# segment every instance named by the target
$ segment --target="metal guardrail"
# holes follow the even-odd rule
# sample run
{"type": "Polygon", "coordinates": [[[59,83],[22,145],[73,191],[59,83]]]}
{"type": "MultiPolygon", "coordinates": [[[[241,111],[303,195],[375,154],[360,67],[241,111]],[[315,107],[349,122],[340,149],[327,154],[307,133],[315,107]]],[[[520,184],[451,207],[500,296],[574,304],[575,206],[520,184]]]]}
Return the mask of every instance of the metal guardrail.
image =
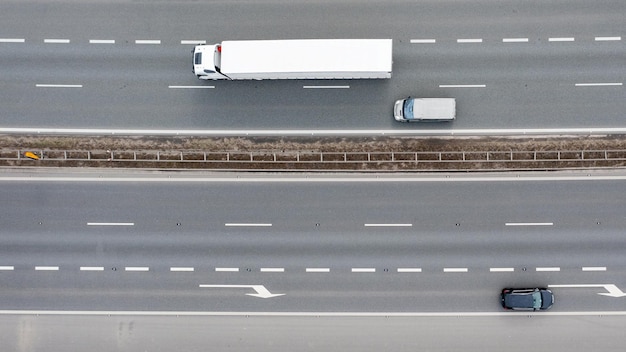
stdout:
{"type": "Polygon", "coordinates": [[[157,151],[151,150],[129,151],[96,150],[92,151],[84,150],[37,150],[4,149],[0,151],[0,161],[18,161],[32,159],[24,155],[29,152],[34,154],[41,162],[52,161],[112,162],[143,162],[208,163],[294,163],[333,163],[337,164],[346,163],[426,163],[492,162],[565,162],[588,161],[626,161],[626,150],[559,150],[521,151],[478,151],[466,152],[458,151],[424,152],[339,152],[291,151],[280,152],[270,151],[240,151],[218,152],[192,151],[157,151]]]}

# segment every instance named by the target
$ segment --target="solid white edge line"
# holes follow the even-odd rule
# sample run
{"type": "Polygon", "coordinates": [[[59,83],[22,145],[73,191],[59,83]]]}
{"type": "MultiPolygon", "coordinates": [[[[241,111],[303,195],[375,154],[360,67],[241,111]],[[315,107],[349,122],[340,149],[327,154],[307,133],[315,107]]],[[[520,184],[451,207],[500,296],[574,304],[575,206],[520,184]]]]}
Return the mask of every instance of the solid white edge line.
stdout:
{"type": "Polygon", "coordinates": [[[104,271],[104,267],[80,267],[80,271],[104,271]]]}
{"type": "Polygon", "coordinates": [[[527,38],[504,38],[503,37],[502,42],[509,43],[518,43],[527,42],[530,40],[527,38]]]}
{"type": "Polygon", "coordinates": [[[115,40],[96,39],[90,39],[89,42],[91,44],[115,44],[115,40]]]}
{"type": "Polygon", "coordinates": [[[412,224],[392,223],[386,224],[382,223],[378,224],[374,223],[369,223],[364,224],[364,227],[412,227],[412,224]]]}
{"type": "Polygon", "coordinates": [[[25,39],[19,38],[0,38],[0,43],[24,43],[25,41],[25,39]]]}
{"type": "Polygon", "coordinates": [[[443,271],[445,273],[464,273],[468,272],[468,268],[444,268],[443,271]]]}
{"type": "Polygon", "coordinates": [[[560,267],[537,267],[536,270],[538,272],[558,272],[560,271],[560,267]]]}
{"type": "Polygon", "coordinates": [[[371,273],[376,272],[376,269],[374,268],[353,268],[352,267],[351,272],[356,273],[371,273]]]}
{"type": "Polygon", "coordinates": [[[483,41],[483,39],[477,38],[473,39],[457,39],[457,43],[482,43],[483,41]]]}
{"type": "Polygon", "coordinates": [[[44,39],[44,43],[53,44],[66,44],[70,43],[70,39],[44,39]]]}
{"type": "Polygon", "coordinates": [[[83,88],[83,85],[77,84],[36,84],[35,86],[39,88],[83,88]]]}
{"type": "Polygon", "coordinates": [[[194,267],[170,267],[170,271],[173,272],[194,272],[194,267]]]}
{"type": "Polygon", "coordinates": [[[0,271],[12,271],[14,270],[14,266],[0,266],[0,271]]]}
{"type": "MultiPolygon", "coordinates": [[[[358,130],[327,130],[321,129],[315,130],[311,129],[303,130],[264,130],[260,129],[252,130],[172,130],[150,129],[98,129],[76,128],[43,128],[21,127],[0,127],[0,133],[13,134],[61,134],[84,135],[148,135],[171,136],[293,136],[395,136],[455,136],[530,135],[592,135],[615,134],[626,134],[626,127],[593,127],[571,128],[550,128],[488,129],[436,129],[430,130],[418,129],[358,130]]],[[[445,88],[450,85],[440,85],[445,88]]],[[[486,85],[479,85],[479,87],[486,87],[486,85]]]]}
{"type": "Polygon", "coordinates": [[[149,271],[149,267],[125,267],[125,271],[136,272],[145,272],[149,271]]]}
{"type": "Polygon", "coordinates": [[[270,227],[273,225],[270,223],[225,223],[224,226],[229,227],[270,227]]]}
{"type": "Polygon", "coordinates": [[[350,87],[349,85],[341,86],[305,86],[307,85],[303,86],[303,89],[349,89],[350,87]]]}
{"type": "Polygon", "coordinates": [[[35,266],[35,270],[38,271],[58,271],[59,269],[59,267],[57,266],[35,266]]]}
{"type": "Polygon", "coordinates": [[[442,85],[444,84],[438,86],[441,88],[486,88],[486,86],[485,84],[467,85],[442,85]]]}
{"type": "Polygon", "coordinates": [[[133,226],[136,224],[132,223],[103,223],[93,222],[89,222],[88,221],[87,226],[133,226]]]}
{"type": "Polygon", "coordinates": [[[432,44],[436,43],[436,39],[412,39],[411,38],[410,43],[415,44],[432,44]]]}
{"type": "Polygon", "coordinates": [[[548,39],[550,43],[551,42],[574,42],[575,40],[575,38],[573,37],[552,37],[548,39]]]}
{"type": "Polygon", "coordinates": [[[167,87],[171,89],[212,89],[216,87],[214,86],[181,86],[171,85],[167,87]]]}
{"type": "Polygon", "coordinates": [[[552,226],[555,224],[551,222],[546,222],[544,223],[505,223],[505,226],[552,226]]]}
{"type": "Polygon", "coordinates": [[[494,312],[266,312],[252,311],[248,312],[218,311],[109,311],[73,311],[51,310],[0,310],[0,315],[51,315],[68,316],[72,315],[77,316],[170,316],[174,317],[179,316],[230,316],[245,317],[249,316],[292,317],[485,317],[504,316],[522,318],[527,319],[529,315],[546,316],[594,316],[598,317],[611,316],[626,316],[626,311],[583,311],[577,312],[571,311],[567,312],[551,311],[534,312],[530,311],[518,312],[510,312],[506,311],[494,312]]]}
{"type": "Polygon", "coordinates": [[[420,273],[422,272],[422,268],[397,268],[397,272],[400,273],[420,273]]]}
{"type": "Polygon", "coordinates": [[[305,272],[306,271],[308,273],[326,273],[330,272],[330,268],[306,268],[305,272]]]}
{"type": "Polygon", "coordinates": [[[216,267],[215,270],[215,272],[239,272],[239,268],[225,267],[216,267]]]}
{"type": "Polygon", "coordinates": [[[595,37],[595,41],[621,41],[622,39],[622,37],[620,36],[616,36],[614,37],[595,37]]]}
{"type": "Polygon", "coordinates": [[[283,268],[260,268],[260,272],[283,272],[286,270],[283,268]]]}
{"type": "Polygon", "coordinates": [[[325,183],[348,182],[370,183],[403,182],[411,183],[416,182],[496,182],[539,182],[572,181],[584,182],[593,181],[626,181],[626,175],[596,175],[588,174],[575,176],[563,175],[533,175],[527,176],[512,172],[510,176],[491,176],[457,177],[449,175],[407,176],[374,176],[352,177],[345,175],[335,177],[311,176],[302,176],[294,175],[277,178],[260,176],[240,177],[213,177],[209,176],[205,177],[130,177],[102,176],[98,177],[82,176],[78,177],[64,176],[38,176],[34,175],[24,176],[0,176],[0,182],[79,182],[96,183],[109,182],[118,183],[139,182],[156,183],[161,182],[172,183],[305,183],[318,182],[325,183]]]}
{"type": "Polygon", "coordinates": [[[616,83],[576,83],[575,86],[578,87],[597,86],[623,86],[623,83],[619,82],[614,82],[616,83]]]}
{"type": "Polygon", "coordinates": [[[605,271],[608,269],[605,267],[582,267],[582,271],[605,271]]]}
{"type": "Polygon", "coordinates": [[[514,268],[490,268],[490,272],[514,272],[514,268]]]}
{"type": "Polygon", "coordinates": [[[161,44],[161,40],[135,40],[135,44],[161,44]]]}

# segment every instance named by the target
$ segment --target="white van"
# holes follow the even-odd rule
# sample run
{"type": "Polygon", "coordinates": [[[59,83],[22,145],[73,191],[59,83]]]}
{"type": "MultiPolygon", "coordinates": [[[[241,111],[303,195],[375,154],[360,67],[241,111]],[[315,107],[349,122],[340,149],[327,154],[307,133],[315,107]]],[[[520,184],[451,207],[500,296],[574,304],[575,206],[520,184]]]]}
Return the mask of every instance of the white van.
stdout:
{"type": "Polygon", "coordinates": [[[413,98],[409,97],[407,98],[396,101],[394,108],[394,116],[396,121],[404,122],[421,121],[451,121],[455,119],[456,109],[456,102],[454,98],[413,98]]]}

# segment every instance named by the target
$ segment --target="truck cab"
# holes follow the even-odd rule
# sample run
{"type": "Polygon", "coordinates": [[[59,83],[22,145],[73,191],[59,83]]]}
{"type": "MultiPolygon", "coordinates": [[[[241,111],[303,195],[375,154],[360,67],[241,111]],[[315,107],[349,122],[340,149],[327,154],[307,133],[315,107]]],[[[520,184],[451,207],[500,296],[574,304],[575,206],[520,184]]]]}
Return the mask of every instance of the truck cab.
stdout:
{"type": "Polygon", "coordinates": [[[199,79],[207,80],[230,79],[220,72],[221,56],[221,45],[216,44],[214,45],[197,45],[192,52],[193,52],[193,71],[199,79]]]}

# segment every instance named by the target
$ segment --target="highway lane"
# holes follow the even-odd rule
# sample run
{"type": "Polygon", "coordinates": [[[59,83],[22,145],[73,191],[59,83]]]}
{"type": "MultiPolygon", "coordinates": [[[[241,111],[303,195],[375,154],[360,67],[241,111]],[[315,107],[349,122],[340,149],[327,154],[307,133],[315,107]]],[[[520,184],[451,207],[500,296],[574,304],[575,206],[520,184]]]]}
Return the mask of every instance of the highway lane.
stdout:
{"type": "MultiPolygon", "coordinates": [[[[351,179],[335,182],[210,182],[117,182],[97,177],[91,182],[10,181],[1,179],[3,209],[0,284],[3,309],[263,311],[492,312],[499,311],[497,293],[502,287],[523,285],[612,285],[625,290],[623,251],[624,206],[620,192],[624,180],[534,181],[527,180],[450,182],[450,178],[420,182],[355,182],[351,179]],[[198,285],[260,285],[281,297],[262,299],[245,295],[256,291],[254,287],[202,287],[198,285]]],[[[611,288],[603,287],[554,287],[558,302],[553,311],[624,311],[624,298],[601,296],[611,288]]]]}
{"type": "Polygon", "coordinates": [[[355,129],[397,129],[539,127],[622,127],[625,104],[623,83],[626,76],[623,14],[624,2],[610,1],[590,7],[586,2],[536,3],[479,1],[465,3],[441,1],[408,5],[403,2],[340,4],[324,2],[283,3],[181,2],[149,3],[125,2],[56,3],[28,2],[7,2],[0,5],[5,30],[0,37],[24,42],[0,42],[2,110],[2,127],[164,128],[169,129],[355,129]],[[180,44],[186,40],[214,41],[245,38],[308,38],[312,37],[384,37],[394,39],[394,78],[381,81],[331,81],[332,85],[346,86],[350,89],[302,89],[303,85],[328,85],[329,81],[245,82],[200,82],[190,73],[190,44],[180,44]],[[408,95],[451,96],[458,98],[459,120],[447,126],[406,126],[391,121],[391,106],[395,99],[408,95]],[[36,84],[70,84],[79,88],[41,88],[36,84]],[[169,86],[215,86],[209,89],[174,89],[169,86]],[[604,86],[579,86],[587,83],[621,84],[604,86]],[[46,43],[50,39],[67,40],[68,44],[46,43]],[[426,39],[436,41],[431,44],[410,43],[426,39]],[[485,85],[480,88],[465,88],[458,85],[485,85]],[[527,42],[504,42],[522,38],[527,42]],[[140,44],[150,40],[160,44],[140,44]],[[321,27],[318,18],[326,19],[321,27]],[[462,42],[469,39],[482,42],[462,42]]]}
{"type": "Polygon", "coordinates": [[[499,351],[504,345],[507,351],[549,350],[556,351],[618,351],[622,349],[621,331],[626,327],[624,317],[525,317],[429,317],[425,318],[399,317],[273,317],[241,316],[197,317],[180,316],[172,317],[136,316],[44,316],[23,315],[19,316],[0,316],[0,337],[8,350],[46,351],[51,352],[73,350],[110,351],[146,351],[203,350],[209,348],[224,351],[333,351],[339,349],[343,351],[370,351],[391,350],[400,352],[421,350],[434,351],[499,351]]]}

